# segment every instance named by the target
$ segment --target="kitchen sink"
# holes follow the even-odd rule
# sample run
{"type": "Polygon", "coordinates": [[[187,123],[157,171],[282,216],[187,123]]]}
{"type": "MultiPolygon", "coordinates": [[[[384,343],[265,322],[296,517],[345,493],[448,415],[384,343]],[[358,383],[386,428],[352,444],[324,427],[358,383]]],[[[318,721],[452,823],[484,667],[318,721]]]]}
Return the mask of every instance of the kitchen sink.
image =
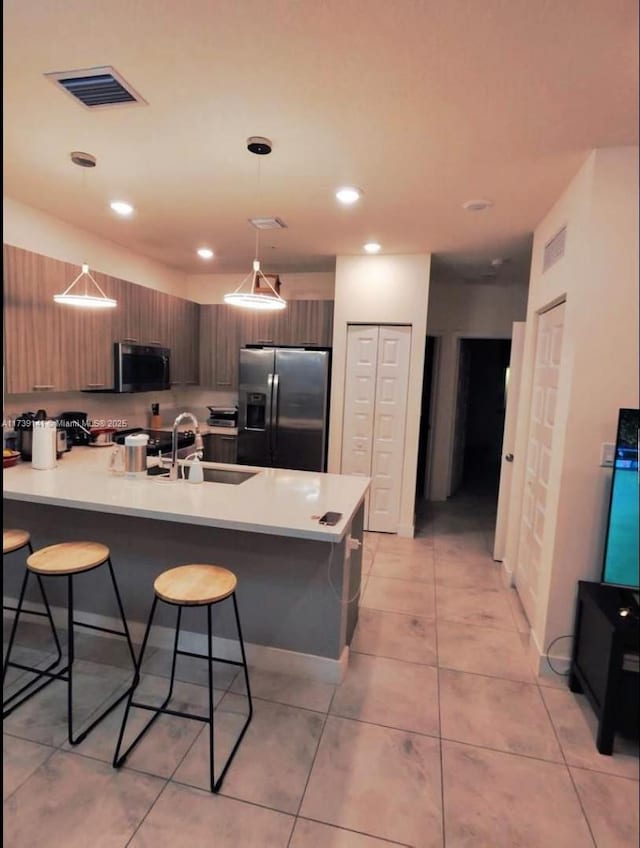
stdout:
{"type": "Polygon", "coordinates": [[[203,468],[203,476],[205,482],[223,483],[233,485],[238,485],[255,476],[259,472],[248,472],[232,470],[203,468]]]}

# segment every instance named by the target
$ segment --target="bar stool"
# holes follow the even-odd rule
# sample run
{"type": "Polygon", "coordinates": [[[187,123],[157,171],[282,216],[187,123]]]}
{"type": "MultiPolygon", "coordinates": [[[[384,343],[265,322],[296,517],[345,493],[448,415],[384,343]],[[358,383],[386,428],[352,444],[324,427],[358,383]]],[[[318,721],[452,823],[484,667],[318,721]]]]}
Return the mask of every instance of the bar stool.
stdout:
{"type": "Polygon", "coordinates": [[[237,583],[236,576],[229,570],[215,565],[199,564],[189,564],[173,568],[160,574],[154,582],[154,597],[139,657],[138,670],[142,668],[143,658],[158,601],[178,607],[172,659],[169,693],[160,707],[133,701],[134,691],[130,691],[112,765],[117,768],[123,764],[130,753],[161,713],[200,721],[209,725],[209,759],[211,792],[217,793],[250,722],[253,712],[247,664],[235,591],[237,583]],[[243,667],[249,708],[248,716],[231,752],[216,781],[214,767],[214,692],[212,663],[215,661],[243,667]],[[208,715],[202,715],[174,710],[167,708],[173,692],[177,655],[184,655],[208,660],[208,715]],[[232,598],[242,659],[240,662],[212,656],[212,606],[230,597],[232,598]],[[207,613],[207,654],[201,654],[178,649],[182,609],[187,606],[205,606],[207,613]],[[121,756],[120,750],[131,706],[155,713],[121,756]]]}
{"type": "Polygon", "coordinates": [[[137,663],[112,565],[109,548],[98,542],[64,542],[40,549],[27,558],[27,567],[20,594],[16,615],[13,622],[3,669],[3,681],[9,667],[21,668],[35,675],[32,684],[44,677],[48,678],[43,684],[17,702],[13,703],[5,710],[3,704],[3,718],[47,685],[55,680],[61,680],[67,683],[67,719],[69,744],[78,745],[96,725],[126,697],[137,682],[137,663]],[[118,635],[126,638],[134,670],[134,678],[130,687],[107,708],[76,738],[73,732],[73,666],[75,658],[74,626],[118,635]],[[54,672],[49,669],[40,669],[10,660],[20,615],[28,611],[22,608],[30,574],[35,575],[47,604],[41,577],[66,577],[68,597],[67,610],[68,645],[66,667],[54,672]],[[122,631],[97,626],[78,621],[74,617],[73,577],[107,564],[123,626],[122,631]]]}
{"type": "MultiPolygon", "coordinates": [[[[32,554],[33,550],[29,531],[18,529],[3,529],[3,556],[7,554],[17,552],[25,548],[32,554]]],[[[22,613],[47,618],[49,622],[56,647],[57,654],[55,659],[42,670],[49,671],[60,663],[62,655],[60,643],[40,576],[36,576],[45,608],[44,612],[25,608],[22,613]]],[[[13,693],[10,697],[3,701],[3,710],[34,684],[33,679],[13,693]]],[[[18,612],[18,607],[3,603],[3,610],[18,612]]],[[[46,685],[52,681],[47,681],[46,685]]]]}

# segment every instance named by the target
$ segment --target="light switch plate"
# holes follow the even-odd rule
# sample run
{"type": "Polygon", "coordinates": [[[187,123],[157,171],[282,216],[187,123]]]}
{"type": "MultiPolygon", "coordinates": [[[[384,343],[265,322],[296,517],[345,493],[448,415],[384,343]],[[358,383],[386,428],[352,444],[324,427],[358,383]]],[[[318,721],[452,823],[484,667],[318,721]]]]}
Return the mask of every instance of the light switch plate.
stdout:
{"type": "Polygon", "coordinates": [[[613,467],[614,463],[615,451],[615,443],[602,443],[601,448],[601,466],[609,467],[613,467]]]}

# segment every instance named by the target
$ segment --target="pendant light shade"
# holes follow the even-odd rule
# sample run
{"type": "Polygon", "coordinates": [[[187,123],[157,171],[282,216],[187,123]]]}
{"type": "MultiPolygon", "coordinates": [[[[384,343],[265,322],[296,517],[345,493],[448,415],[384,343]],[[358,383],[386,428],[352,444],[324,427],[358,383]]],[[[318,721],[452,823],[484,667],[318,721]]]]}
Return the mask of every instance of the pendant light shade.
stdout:
{"type": "Polygon", "coordinates": [[[255,259],[253,263],[253,270],[242,281],[238,288],[234,291],[224,295],[224,302],[233,305],[245,308],[268,311],[280,310],[286,307],[286,302],[278,293],[261,271],[259,259],[255,259]],[[256,289],[263,283],[268,287],[266,291],[261,292],[256,289]]]}
{"type": "MultiPolygon", "coordinates": [[[[262,272],[260,268],[259,253],[259,227],[252,221],[256,229],[255,254],[252,270],[241,282],[237,289],[224,295],[224,302],[228,304],[243,308],[264,311],[272,311],[284,309],[287,304],[276,289],[262,272]]],[[[257,136],[247,138],[247,149],[253,154],[258,155],[258,188],[260,185],[260,157],[270,155],[272,148],[272,143],[268,138],[257,136]]]]}
{"type": "Polygon", "coordinates": [[[88,308],[112,308],[117,306],[117,301],[108,297],[90,273],[88,264],[82,264],[81,272],[63,293],[54,295],[54,301],[60,304],[88,308]],[[81,280],[85,283],[75,288],[81,280]]]}

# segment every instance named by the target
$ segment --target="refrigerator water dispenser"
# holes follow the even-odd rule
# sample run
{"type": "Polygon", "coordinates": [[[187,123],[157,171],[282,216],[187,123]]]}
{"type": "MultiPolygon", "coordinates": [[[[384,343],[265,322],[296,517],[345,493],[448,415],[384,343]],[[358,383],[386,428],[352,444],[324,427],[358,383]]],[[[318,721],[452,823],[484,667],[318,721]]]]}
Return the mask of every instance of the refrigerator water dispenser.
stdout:
{"type": "Polygon", "coordinates": [[[251,393],[247,395],[246,418],[246,428],[252,430],[264,430],[265,426],[266,394],[260,393],[251,393]]]}

